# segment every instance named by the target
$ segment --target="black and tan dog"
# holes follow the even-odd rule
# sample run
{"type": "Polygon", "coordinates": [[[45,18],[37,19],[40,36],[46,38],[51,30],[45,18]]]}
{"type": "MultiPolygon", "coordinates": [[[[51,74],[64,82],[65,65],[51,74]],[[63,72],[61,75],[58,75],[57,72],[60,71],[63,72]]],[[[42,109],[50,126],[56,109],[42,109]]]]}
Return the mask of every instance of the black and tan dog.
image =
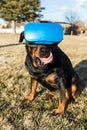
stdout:
{"type": "Polygon", "coordinates": [[[29,102],[30,101],[34,100],[36,91],[37,85],[38,82],[48,89],[52,92],[59,92],[59,105],[56,111],[56,114],[59,114],[64,112],[66,105],[67,101],[72,98],[74,100],[76,99],[76,95],[79,88],[79,79],[77,73],[75,72],[69,59],[64,53],[58,46],[54,44],[55,45],[38,45],[31,47],[27,42],[26,44],[26,48],[27,54],[25,62],[25,65],[30,75],[31,79],[31,91],[28,97],[29,102]]]}

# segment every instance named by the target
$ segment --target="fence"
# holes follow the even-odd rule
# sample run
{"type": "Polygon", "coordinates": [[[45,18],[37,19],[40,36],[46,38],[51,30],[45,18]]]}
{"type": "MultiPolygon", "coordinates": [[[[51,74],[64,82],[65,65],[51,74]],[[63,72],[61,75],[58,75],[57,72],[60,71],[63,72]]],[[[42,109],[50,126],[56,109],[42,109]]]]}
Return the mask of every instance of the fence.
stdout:
{"type": "MultiPolygon", "coordinates": [[[[14,30],[11,28],[0,28],[0,33],[14,33],[14,30]]],[[[20,33],[25,29],[22,27],[18,28],[16,28],[16,33],[20,33]]]]}

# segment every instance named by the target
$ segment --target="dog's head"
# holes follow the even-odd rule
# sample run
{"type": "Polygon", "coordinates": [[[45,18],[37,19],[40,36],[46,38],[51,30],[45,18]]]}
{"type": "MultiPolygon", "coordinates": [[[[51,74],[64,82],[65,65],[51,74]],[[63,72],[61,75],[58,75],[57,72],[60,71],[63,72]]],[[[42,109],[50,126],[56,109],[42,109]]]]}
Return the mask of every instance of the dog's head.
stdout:
{"type": "Polygon", "coordinates": [[[50,46],[46,45],[37,45],[33,47],[27,46],[29,45],[26,45],[27,53],[31,58],[33,66],[36,67],[43,68],[47,66],[49,64],[53,62],[53,54],[51,50],[50,46]]]}

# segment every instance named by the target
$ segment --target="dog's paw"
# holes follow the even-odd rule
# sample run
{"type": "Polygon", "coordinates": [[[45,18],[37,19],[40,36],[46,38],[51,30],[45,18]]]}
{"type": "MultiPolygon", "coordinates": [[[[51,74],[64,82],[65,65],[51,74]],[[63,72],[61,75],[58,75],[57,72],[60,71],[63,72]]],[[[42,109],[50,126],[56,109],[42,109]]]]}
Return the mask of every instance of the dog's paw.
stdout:
{"type": "Polygon", "coordinates": [[[64,110],[60,110],[58,108],[55,112],[55,115],[63,114],[64,112],[64,110]]]}
{"type": "Polygon", "coordinates": [[[52,116],[59,116],[63,114],[65,112],[60,113],[56,110],[58,109],[55,109],[51,112],[52,116]]]}
{"type": "Polygon", "coordinates": [[[33,101],[34,99],[34,94],[30,93],[28,97],[27,98],[28,101],[33,101]]]}
{"type": "Polygon", "coordinates": [[[58,108],[59,109],[56,109],[55,113],[58,114],[63,114],[64,112],[65,107],[64,106],[63,104],[60,104],[58,108]]]}

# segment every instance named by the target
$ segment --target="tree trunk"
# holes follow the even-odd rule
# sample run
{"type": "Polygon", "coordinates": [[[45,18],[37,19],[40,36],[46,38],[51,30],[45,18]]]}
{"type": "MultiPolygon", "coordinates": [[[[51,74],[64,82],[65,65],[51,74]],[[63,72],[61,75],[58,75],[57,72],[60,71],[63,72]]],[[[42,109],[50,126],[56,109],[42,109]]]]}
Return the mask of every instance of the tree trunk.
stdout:
{"type": "Polygon", "coordinates": [[[16,33],[16,21],[12,20],[12,33],[16,33]]]}

